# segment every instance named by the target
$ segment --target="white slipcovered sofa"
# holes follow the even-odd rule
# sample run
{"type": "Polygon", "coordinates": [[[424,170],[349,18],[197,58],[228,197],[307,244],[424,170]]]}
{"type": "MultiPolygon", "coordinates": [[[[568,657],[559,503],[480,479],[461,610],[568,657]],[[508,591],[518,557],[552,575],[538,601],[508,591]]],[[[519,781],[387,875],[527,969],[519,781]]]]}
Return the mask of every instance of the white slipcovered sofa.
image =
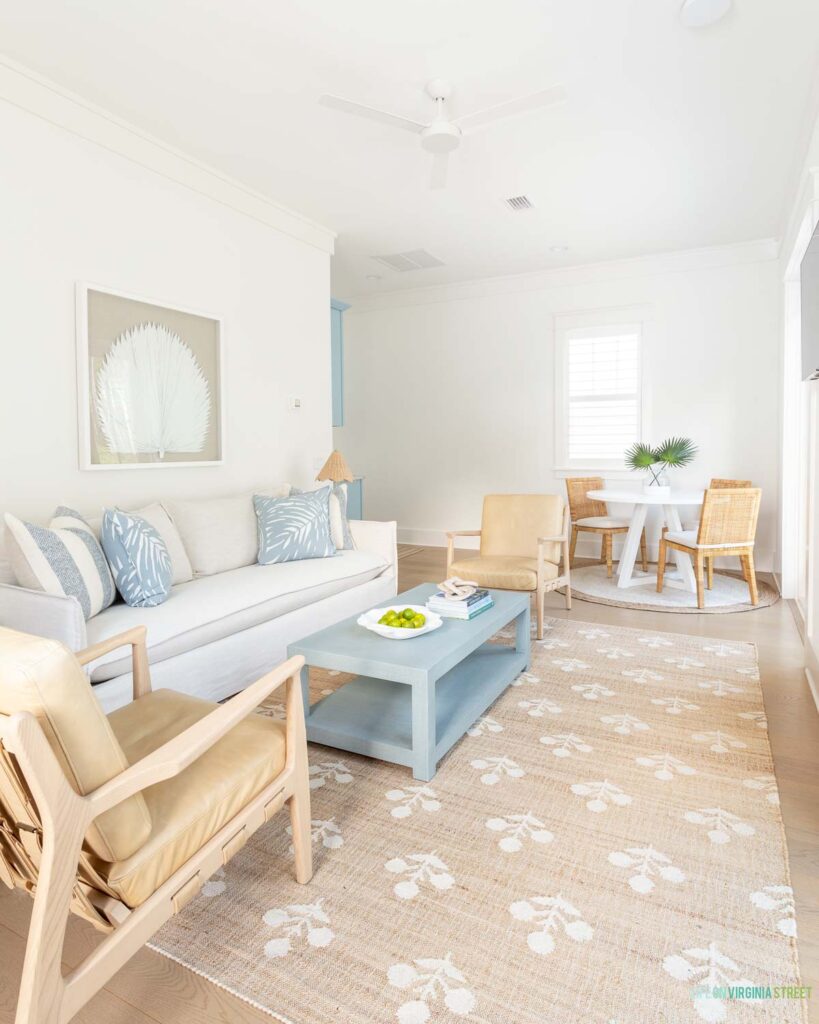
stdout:
{"type": "MultiPolygon", "coordinates": [[[[350,526],[356,549],[338,551],[335,556],[270,565],[244,564],[177,583],[165,603],[151,608],[129,607],[120,600],[86,622],[77,599],[17,587],[7,571],[2,573],[0,585],[0,625],[59,640],[76,651],[139,624],[145,625],[154,688],[170,688],[217,702],[237,692],[285,658],[287,645],[309,634],[392,598],[397,592],[396,523],[351,520],[350,526]]],[[[89,665],[91,683],[106,713],[131,702],[130,651],[117,650],[89,665]]],[[[185,532],[185,522],[176,519],[183,545],[194,547],[198,538],[185,532]]],[[[249,520],[245,516],[235,529],[246,532],[249,520]]]]}

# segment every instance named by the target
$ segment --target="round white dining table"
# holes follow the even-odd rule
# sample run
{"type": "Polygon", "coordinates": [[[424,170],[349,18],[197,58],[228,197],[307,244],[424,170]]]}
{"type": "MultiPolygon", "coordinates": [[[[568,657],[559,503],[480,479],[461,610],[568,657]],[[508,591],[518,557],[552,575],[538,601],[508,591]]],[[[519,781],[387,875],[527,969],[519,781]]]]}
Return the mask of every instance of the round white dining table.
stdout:
{"type": "MultiPolygon", "coordinates": [[[[704,494],[704,490],[677,490],[657,494],[648,489],[641,491],[609,487],[588,491],[587,496],[592,499],[614,504],[627,504],[633,506],[629,528],[619,562],[617,576],[617,587],[622,588],[649,584],[656,581],[656,576],[635,569],[635,563],[649,507],[661,506],[664,520],[670,531],[680,531],[682,527],[678,509],[682,506],[701,506],[704,494]]],[[[673,551],[677,572],[666,575],[663,583],[696,592],[696,581],[690,556],[679,551],[673,551]]]]}

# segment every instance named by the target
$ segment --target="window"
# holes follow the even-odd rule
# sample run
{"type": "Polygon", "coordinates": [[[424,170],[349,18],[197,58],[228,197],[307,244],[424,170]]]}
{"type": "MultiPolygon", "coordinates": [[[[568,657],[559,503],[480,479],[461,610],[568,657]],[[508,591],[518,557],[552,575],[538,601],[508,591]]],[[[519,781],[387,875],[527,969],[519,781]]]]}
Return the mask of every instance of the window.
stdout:
{"type": "Polygon", "coordinates": [[[642,434],[641,353],[642,323],[604,323],[597,325],[559,324],[557,332],[558,371],[557,376],[558,397],[557,456],[558,464],[566,469],[622,467],[624,451],[642,434]]]}

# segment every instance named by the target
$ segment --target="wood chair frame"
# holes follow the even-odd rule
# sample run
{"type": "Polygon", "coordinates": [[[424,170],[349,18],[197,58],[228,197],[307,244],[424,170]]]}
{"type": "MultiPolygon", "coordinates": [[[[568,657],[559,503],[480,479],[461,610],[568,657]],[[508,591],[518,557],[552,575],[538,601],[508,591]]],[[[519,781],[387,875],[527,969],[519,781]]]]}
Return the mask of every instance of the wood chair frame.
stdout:
{"type": "MultiPolygon", "coordinates": [[[[535,592],[537,621],[537,639],[543,639],[543,630],[545,614],[545,594],[564,587],[565,606],[567,610],[571,610],[571,582],[569,542],[570,513],[568,503],[563,510],[562,533],[556,536],[537,538],[538,551],[537,558],[537,580],[535,592]],[[563,569],[555,579],[545,579],[545,562],[552,561],[545,558],[545,547],[546,543],[561,543],[561,557],[558,566],[563,569]]],[[[482,530],[473,531],[447,531],[447,577],[451,576],[451,567],[455,559],[455,539],[461,537],[481,537],[482,530]]]]}
{"type": "MultiPolygon", "coordinates": [[[[579,524],[578,520],[594,517],[609,517],[607,505],[604,501],[588,498],[588,491],[604,488],[604,480],[600,477],[583,477],[579,478],[567,478],[566,482],[568,503],[571,517],[570,563],[574,563],[576,548],[579,532],[601,535],[601,553],[599,564],[605,563],[607,567],[607,577],[611,578],[613,574],[613,535],[627,533],[630,525],[603,527],[579,524]]],[[[645,573],[648,568],[646,534],[644,529],[640,541],[640,551],[642,568],[645,573]]]]}
{"type": "MultiPolygon", "coordinates": [[[[23,888],[35,897],[15,1018],[16,1024],[66,1024],[168,919],[180,911],[199,891],[206,880],[237,853],[253,833],[289,801],[297,882],[307,883],[312,875],[310,791],[300,673],[305,659],[294,656],[169,741],[92,792],[82,797],[69,783],[37,719],[27,712],[0,717],[0,878],[11,887],[23,888]],[[93,819],[138,792],[181,773],[245,718],[280,685],[286,684],[286,752],[284,769],[142,904],[132,910],[119,900],[94,869],[82,845],[93,819]],[[61,974],[62,949],[70,912],[87,919],[108,936],[68,975],[61,974]]],[[[121,646],[132,646],[134,700],[144,697],[151,689],[144,627],[136,627],[91,647],[75,655],[82,666],[121,646]]]]}
{"type": "Polygon", "coordinates": [[[707,570],[707,585],[710,590],[713,584],[713,561],[714,557],[739,556],[743,577],[748,586],[752,606],[758,605],[758,592],[753,555],[754,540],[761,496],[760,488],[739,488],[732,484],[726,488],[709,488],[704,496],[696,543],[692,546],[667,539],[668,527],[663,528],[659,548],[657,583],[657,593],[662,592],[667,554],[669,548],[689,555],[694,562],[696,582],[697,606],[701,610],[704,606],[704,570],[707,570]],[[729,496],[735,499],[734,504],[741,503],[746,505],[748,514],[744,516],[729,512],[725,526],[730,529],[734,522],[740,522],[744,519],[750,532],[750,538],[745,542],[727,544],[716,548],[703,546],[707,541],[715,519],[712,506],[717,496],[729,496]]]}
{"type": "MultiPolygon", "coordinates": [[[[711,478],[709,485],[709,489],[740,489],[751,488],[753,485],[751,480],[745,480],[725,478],[711,478]]],[[[715,555],[705,555],[707,589],[713,589],[714,560],[715,555]]]]}

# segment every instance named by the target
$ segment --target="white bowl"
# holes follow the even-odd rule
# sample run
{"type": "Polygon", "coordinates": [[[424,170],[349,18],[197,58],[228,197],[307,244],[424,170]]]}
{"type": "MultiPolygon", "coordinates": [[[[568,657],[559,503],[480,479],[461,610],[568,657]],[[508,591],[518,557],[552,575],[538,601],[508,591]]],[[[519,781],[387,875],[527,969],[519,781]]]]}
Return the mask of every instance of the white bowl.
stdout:
{"type": "Polygon", "coordinates": [[[443,624],[443,619],[438,615],[424,606],[405,605],[401,606],[390,606],[371,610],[362,614],[357,620],[358,624],[386,638],[401,640],[419,636],[437,629],[443,624]],[[425,625],[417,629],[396,628],[380,624],[379,620],[387,611],[392,610],[401,613],[406,608],[411,608],[414,612],[422,614],[426,617],[425,625]]]}

